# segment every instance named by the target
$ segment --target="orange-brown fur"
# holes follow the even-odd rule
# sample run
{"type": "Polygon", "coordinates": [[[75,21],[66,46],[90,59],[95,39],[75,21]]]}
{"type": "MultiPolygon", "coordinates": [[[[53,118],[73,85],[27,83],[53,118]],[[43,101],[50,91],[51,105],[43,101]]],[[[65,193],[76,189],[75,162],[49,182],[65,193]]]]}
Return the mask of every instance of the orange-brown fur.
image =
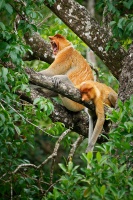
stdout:
{"type": "MultiPolygon", "coordinates": [[[[83,82],[84,81],[90,80],[94,80],[93,75],[91,68],[87,62],[80,53],[76,50],[75,50],[71,44],[66,38],[59,34],[54,35],[56,36],[50,36],[49,38],[53,47],[53,52],[55,55],[55,59],[53,63],[49,66],[49,68],[40,72],[41,73],[48,76],[63,75],[67,76],[68,77],[68,81],[69,83],[69,79],[73,84],[73,85],[77,85],[83,82]]],[[[84,106],[73,101],[65,97],[61,97],[63,104],[66,108],[72,111],[79,111],[83,109],[85,107],[84,106]]]]}
{"type": "Polygon", "coordinates": [[[94,150],[93,149],[93,148],[97,140],[99,134],[101,133],[105,119],[104,106],[105,104],[109,106],[114,107],[117,99],[117,94],[112,88],[107,86],[107,85],[100,83],[92,81],[86,81],[75,87],[78,88],[80,91],[82,96],[82,100],[87,102],[89,101],[93,101],[95,105],[95,108],[97,117],[97,121],[94,129],[90,140],[89,142],[88,151],[94,150]]]}

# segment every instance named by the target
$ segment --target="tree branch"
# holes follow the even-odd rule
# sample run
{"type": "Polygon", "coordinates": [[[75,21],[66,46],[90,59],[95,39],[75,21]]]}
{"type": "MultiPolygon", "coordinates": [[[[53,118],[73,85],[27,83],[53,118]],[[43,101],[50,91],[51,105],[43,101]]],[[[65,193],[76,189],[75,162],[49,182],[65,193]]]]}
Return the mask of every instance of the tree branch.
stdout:
{"type": "Polygon", "coordinates": [[[82,104],[89,108],[89,109],[94,111],[94,104],[85,102],[82,101],[80,92],[79,91],[79,90],[74,87],[73,87],[70,85],[65,83],[65,85],[61,80],[60,83],[57,85],[56,85],[53,77],[48,77],[36,72],[33,70],[29,68],[27,68],[25,69],[26,73],[30,76],[29,77],[30,82],[34,84],[42,87],[45,88],[49,89],[58,93],[64,96],[69,98],[70,99],[82,104]]]}
{"type": "MultiPolygon", "coordinates": [[[[47,77],[40,74],[28,68],[26,68],[26,72],[28,73],[30,81],[35,84],[42,87],[53,90],[54,91],[70,99],[82,104],[87,107],[88,107],[91,112],[92,110],[93,116],[94,114],[94,119],[96,119],[95,110],[94,104],[91,102],[83,102],[81,99],[81,95],[79,91],[79,90],[74,87],[73,87],[68,84],[62,82],[57,86],[56,87],[52,77],[47,77]]],[[[72,130],[86,137],[88,137],[88,130],[89,122],[88,115],[84,112],[72,112],[68,110],[64,107],[53,101],[54,107],[54,111],[51,115],[50,117],[54,122],[57,121],[63,122],[67,128],[72,128],[72,130]]],[[[33,102],[35,98],[39,96],[41,93],[41,96],[45,96],[47,94],[42,92],[44,91],[42,90],[38,92],[35,88],[34,90],[32,87],[31,94],[32,102],[33,102]]],[[[105,123],[104,129],[108,131],[108,123],[105,123]]],[[[109,112],[110,110],[110,108],[106,107],[105,108],[105,113],[109,112]]],[[[99,142],[103,142],[103,138],[100,138],[99,142]]]]}
{"type": "Polygon", "coordinates": [[[88,11],[85,7],[80,5],[80,4],[73,0],[69,0],[69,1],[65,0],[59,1],[61,0],[56,0],[56,2],[54,5],[50,6],[46,3],[45,3],[50,9],[52,11],[72,30],[97,54],[95,55],[98,55],[111,71],[113,75],[117,78],[119,77],[121,71],[122,65],[122,61],[124,57],[127,53],[121,48],[116,51],[117,50],[111,50],[107,52],[106,53],[105,48],[110,38],[110,36],[108,32],[109,31],[104,28],[100,27],[100,25],[94,19],[90,17],[90,15],[88,11]]]}
{"type": "Polygon", "coordinates": [[[41,37],[38,33],[33,33],[35,34],[31,35],[28,33],[26,33],[25,36],[25,40],[28,45],[30,45],[31,48],[33,52],[33,55],[30,54],[32,53],[28,53],[24,56],[23,60],[35,60],[35,59],[39,60],[44,61],[50,64],[52,63],[54,59],[53,54],[50,43],[47,42],[42,38],[41,37]]]}
{"type": "MultiPolygon", "coordinates": [[[[84,135],[82,136],[88,137],[88,132],[89,122],[88,115],[84,112],[72,112],[68,110],[63,106],[59,104],[55,101],[52,98],[51,100],[54,106],[54,111],[50,116],[50,117],[53,122],[60,122],[64,124],[66,128],[70,128],[71,129],[79,134],[84,135]]],[[[37,98],[42,96],[45,97],[45,93],[44,95],[43,92],[39,92],[36,90],[32,88],[31,88],[30,92],[30,96],[27,96],[26,94],[19,91],[20,98],[27,101],[28,102],[33,103],[33,101],[37,98]]]]}
{"type": "Polygon", "coordinates": [[[128,99],[129,99],[132,94],[133,96],[133,44],[132,44],[129,49],[128,51],[128,55],[123,59],[123,67],[119,80],[120,84],[119,93],[119,97],[123,102],[128,99]]]}

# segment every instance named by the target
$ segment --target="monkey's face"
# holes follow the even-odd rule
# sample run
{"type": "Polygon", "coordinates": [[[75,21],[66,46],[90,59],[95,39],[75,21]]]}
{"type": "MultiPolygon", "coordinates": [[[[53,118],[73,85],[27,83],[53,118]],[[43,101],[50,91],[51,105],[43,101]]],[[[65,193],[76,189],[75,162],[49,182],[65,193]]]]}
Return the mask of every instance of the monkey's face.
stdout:
{"type": "Polygon", "coordinates": [[[49,36],[49,37],[53,51],[53,54],[56,55],[57,55],[59,48],[59,43],[57,39],[53,36],[49,36]]]}
{"type": "Polygon", "coordinates": [[[82,97],[82,101],[86,101],[87,102],[93,100],[95,93],[94,94],[94,89],[91,83],[88,81],[89,82],[84,82],[77,86],[75,87],[78,88],[80,90],[82,97]]]}
{"type": "Polygon", "coordinates": [[[59,51],[60,51],[71,44],[70,43],[67,39],[66,41],[66,37],[65,39],[62,35],[58,34],[54,35],[56,36],[49,36],[50,41],[52,46],[54,56],[55,55],[57,55],[59,51]]]}

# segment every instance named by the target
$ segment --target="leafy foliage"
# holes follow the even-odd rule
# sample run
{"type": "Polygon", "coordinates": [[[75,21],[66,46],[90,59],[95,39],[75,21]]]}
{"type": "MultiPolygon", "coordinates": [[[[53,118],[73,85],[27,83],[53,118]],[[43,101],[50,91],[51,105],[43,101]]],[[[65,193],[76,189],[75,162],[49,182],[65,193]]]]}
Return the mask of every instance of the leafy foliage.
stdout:
{"type": "Polygon", "coordinates": [[[63,164],[59,164],[59,165],[63,172],[63,174],[59,180],[59,182],[54,187],[53,192],[49,192],[46,197],[43,198],[43,200],[58,200],[71,199],[75,200],[79,199],[93,199],[99,200],[103,199],[112,200],[116,199],[119,200],[131,200],[133,197],[133,173],[132,169],[133,161],[133,153],[132,144],[133,134],[132,136],[133,128],[133,122],[132,124],[133,116],[133,95],[129,100],[123,104],[119,100],[119,111],[113,111],[113,114],[108,116],[113,122],[117,122],[117,127],[113,129],[109,135],[109,141],[99,146],[97,145],[98,150],[95,154],[95,157],[90,151],[87,155],[82,153],[81,159],[89,166],[88,170],[86,167],[82,168],[78,166],[74,166],[74,163],[70,160],[67,166],[63,164]]]}
{"type": "Polygon", "coordinates": [[[110,16],[111,20],[109,24],[112,30],[112,35],[113,33],[112,39],[108,44],[106,48],[106,50],[113,47],[114,49],[118,49],[122,44],[125,49],[128,49],[129,45],[132,43],[133,35],[133,16],[132,12],[133,6],[133,1],[131,0],[114,1],[106,0],[99,0],[97,4],[97,9],[101,8],[104,9],[106,8],[106,10],[104,14],[104,17],[106,17],[110,16]],[[113,38],[117,39],[118,40],[113,40],[113,38]]]}
{"type": "MultiPolygon", "coordinates": [[[[58,32],[64,35],[75,44],[76,48],[85,55],[86,45],[65,26],[62,21],[53,15],[49,15],[49,11],[44,5],[44,0],[33,1],[31,0],[16,1],[12,0],[0,0],[0,7],[1,16],[0,27],[0,200],[11,199],[21,199],[25,200],[30,199],[88,199],[121,199],[126,200],[126,198],[130,200],[133,196],[132,173],[132,151],[130,143],[133,129],[132,124],[132,98],[123,105],[120,101],[119,104],[120,109],[119,113],[115,111],[108,117],[118,125],[110,135],[109,141],[101,146],[97,146],[98,151],[95,156],[83,154],[81,162],[77,159],[81,166],[78,165],[74,166],[74,162],[70,159],[68,163],[64,165],[62,157],[66,155],[69,151],[71,146],[77,137],[76,133],[71,133],[71,136],[65,136],[57,158],[55,153],[48,164],[49,156],[54,150],[53,143],[56,142],[57,146],[59,145],[57,140],[66,129],[60,122],[52,123],[49,116],[53,110],[52,102],[44,98],[38,98],[31,104],[26,101],[21,99],[21,95],[20,91],[30,95],[28,79],[23,66],[28,64],[23,62],[23,57],[27,51],[32,52],[29,46],[25,44],[24,39],[25,33],[32,33],[35,31],[39,31],[46,40],[48,35],[52,35],[58,32]],[[84,167],[88,162],[92,168],[91,170],[84,167]],[[40,164],[47,160],[46,165],[40,164]],[[58,166],[55,162],[62,162],[58,166]],[[53,166],[56,168],[53,173],[53,166]],[[57,160],[54,160],[55,156],[57,160]]],[[[39,61],[32,61],[29,65],[37,70],[47,67],[43,62],[38,67],[39,61]]],[[[127,30],[130,37],[130,29],[126,28],[130,22],[121,20],[118,27],[123,30],[127,30]]],[[[127,2],[127,7],[132,8],[132,3],[127,2]]],[[[52,5],[55,1],[53,0],[47,0],[52,5]]],[[[77,157],[81,156],[81,151],[77,157]]],[[[84,145],[80,148],[84,149],[84,145]]]]}

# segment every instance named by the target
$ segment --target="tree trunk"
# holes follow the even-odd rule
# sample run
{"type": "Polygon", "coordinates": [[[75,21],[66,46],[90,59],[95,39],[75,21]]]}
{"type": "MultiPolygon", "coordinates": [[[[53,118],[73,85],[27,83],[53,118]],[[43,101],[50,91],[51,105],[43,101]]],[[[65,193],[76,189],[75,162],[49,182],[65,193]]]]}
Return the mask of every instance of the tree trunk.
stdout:
{"type": "Polygon", "coordinates": [[[119,81],[120,85],[119,92],[119,97],[123,102],[128,99],[129,99],[132,94],[133,96],[133,44],[132,44],[129,49],[128,52],[127,56],[123,59],[123,66],[122,71],[120,75],[119,81]]]}

